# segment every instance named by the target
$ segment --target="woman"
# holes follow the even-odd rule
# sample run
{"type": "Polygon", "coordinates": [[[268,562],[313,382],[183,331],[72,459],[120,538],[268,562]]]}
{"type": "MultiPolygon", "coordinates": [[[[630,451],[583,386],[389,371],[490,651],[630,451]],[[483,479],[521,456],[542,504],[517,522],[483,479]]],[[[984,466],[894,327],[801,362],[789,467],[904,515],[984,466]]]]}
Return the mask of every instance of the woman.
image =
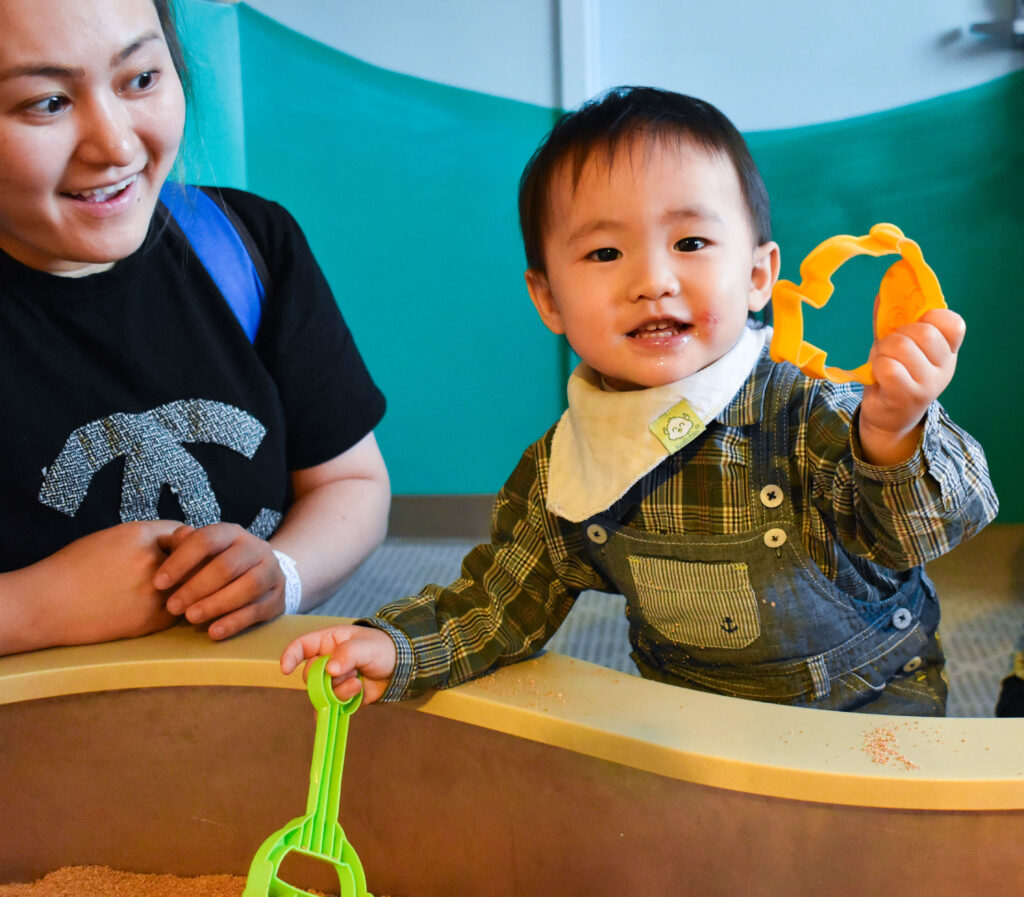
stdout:
{"type": "Polygon", "coordinates": [[[220,640],[286,611],[309,609],[329,595],[384,537],[390,496],[387,473],[371,431],[385,410],[298,226],[282,208],[241,191],[222,191],[226,202],[251,234],[269,269],[269,286],[258,332],[251,343],[211,278],[157,200],[180,145],[186,109],[182,58],[167,0],[0,0],[0,366],[5,383],[0,407],[0,654],[134,636],[162,629],[183,616],[220,640]]]}

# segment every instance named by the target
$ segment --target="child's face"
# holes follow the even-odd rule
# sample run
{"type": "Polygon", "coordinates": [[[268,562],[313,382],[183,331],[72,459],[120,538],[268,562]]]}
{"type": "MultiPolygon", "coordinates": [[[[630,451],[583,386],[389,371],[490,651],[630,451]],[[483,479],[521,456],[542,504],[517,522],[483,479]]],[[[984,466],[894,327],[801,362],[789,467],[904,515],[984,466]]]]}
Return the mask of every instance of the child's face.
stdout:
{"type": "Polygon", "coordinates": [[[0,248],[30,267],[55,272],[87,271],[128,256],[143,242],[162,184],[174,161],[184,125],[184,97],[151,0],[0,0],[0,248]]]}
{"type": "Polygon", "coordinates": [[[639,137],[618,150],[610,167],[604,154],[596,151],[586,162],[575,190],[568,165],[555,174],[543,246],[546,272],[527,271],[529,292],[545,324],[555,333],[565,334],[575,352],[617,389],[655,387],[684,378],[719,359],[739,341],[749,312],[764,308],[778,273],[778,247],[773,243],[756,246],[737,174],[729,158],[688,143],[653,141],[639,137]]]}

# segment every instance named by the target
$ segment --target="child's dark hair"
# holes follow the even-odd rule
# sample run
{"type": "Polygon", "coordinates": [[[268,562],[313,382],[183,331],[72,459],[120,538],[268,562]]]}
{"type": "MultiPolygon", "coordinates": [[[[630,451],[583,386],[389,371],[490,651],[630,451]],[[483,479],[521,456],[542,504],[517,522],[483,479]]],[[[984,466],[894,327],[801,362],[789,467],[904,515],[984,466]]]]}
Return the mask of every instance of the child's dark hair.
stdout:
{"type": "Polygon", "coordinates": [[[593,152],[603,148],[610,160],[621,143],[640,133],[656,139],[689,140],[708,150],[725,154],[735,168],[750,216],[752,231],[759,246],[771,239],[770,209],[766,188],[744,140],[733,124],[715,107],[704,101],[672,92],[648,87],[617,87],[562,116],[528,162],[519,183],[519,217],[528,267],[544,274],[543,238],[550,206],[551,183],[556,172],[564,162],[571,162],[574,187],[578,182],[584,165],[593,152]]]}

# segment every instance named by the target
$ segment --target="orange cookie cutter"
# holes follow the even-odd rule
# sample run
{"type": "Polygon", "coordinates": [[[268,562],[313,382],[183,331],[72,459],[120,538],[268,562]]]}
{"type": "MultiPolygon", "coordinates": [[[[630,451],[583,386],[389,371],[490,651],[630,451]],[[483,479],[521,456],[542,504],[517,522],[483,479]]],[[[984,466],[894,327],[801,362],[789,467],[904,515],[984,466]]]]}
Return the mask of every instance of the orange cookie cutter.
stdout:
{"type": "Polygon", "coordinates": [[[881,222],[872,227],[867,236],[838,235],[825,240],[807,255],[800,266],[801,282],[799,286],[788,280],[779,280],[774,287],[772,298],[774,326],[770,352],[773,361],[790,361],[810,377],[840,382],[858,381],[866,385],[873,383],[872,366],[869,361],[851,371],[825,365],[826,352],[803,340],[803,302],[819,310],[827,303],[834,290],[831,277],[839,267],[853,256],[899,254],[902,258],[889,267],[880,283],[874,317],[874,332],[876,340],[908,323],[918,320],[928,310],[947,307],[937,277],[924,260],[921,248],[894,225],[881,222]]]}

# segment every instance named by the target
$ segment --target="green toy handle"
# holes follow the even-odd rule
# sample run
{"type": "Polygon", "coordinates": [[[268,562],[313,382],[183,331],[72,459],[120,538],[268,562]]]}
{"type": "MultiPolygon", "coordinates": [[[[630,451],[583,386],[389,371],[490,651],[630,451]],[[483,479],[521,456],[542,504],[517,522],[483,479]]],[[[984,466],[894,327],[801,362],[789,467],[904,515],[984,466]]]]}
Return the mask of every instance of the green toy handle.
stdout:
{"type": "Polygon", "coordinates": [[[258,850],[251,864],[243,897],[312,897],[312,895],[281,880],[278,874],[281,862],[289,852],[296,851],[333,866],[338,877],[340,897],[373,897],[367,891],[362,865],[338,821],[341,782],[348,728],[348,718],[361,704],[362,692],[343,702],[333,692],[331,676],[326,672],[327,656],[315,658],[308,670],[307,689],[310,700],[317,712],[317,720],[306,814],[294,820],[268,838],[258,850]]]}

